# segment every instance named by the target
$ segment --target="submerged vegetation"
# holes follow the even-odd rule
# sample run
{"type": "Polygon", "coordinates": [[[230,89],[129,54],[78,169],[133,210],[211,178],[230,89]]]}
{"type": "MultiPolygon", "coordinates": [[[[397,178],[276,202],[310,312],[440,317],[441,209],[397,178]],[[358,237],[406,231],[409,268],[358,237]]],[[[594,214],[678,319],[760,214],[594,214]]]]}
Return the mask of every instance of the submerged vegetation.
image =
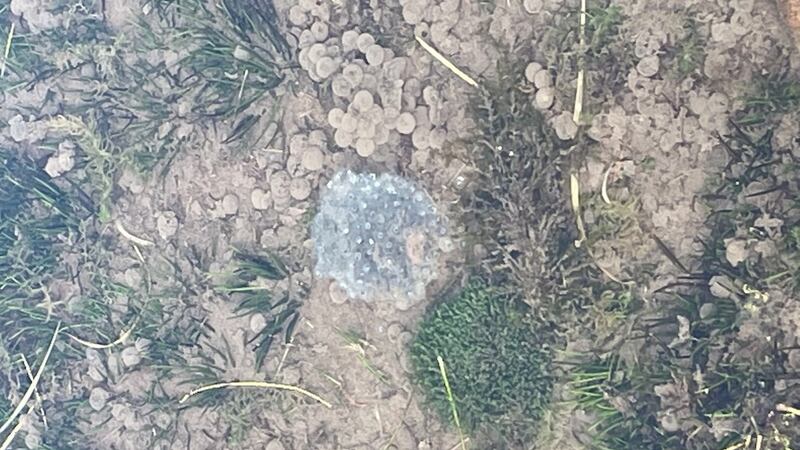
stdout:
{"type": "MultiPolygon", "coordinates": [[[[536,107],[518,61],[506,61],[470,97],[470,115],[477,127],[464,144],[468,183],[458,204],[473,263],[454,284],[462,287],[433,300],[408,348],[414,380],[432,409],[479,448],[528,448],[536,445],[556,402],[567,404],[586,418],[586,446],[599,449],[786,450],[800,447],[800,349],[791,330],[800,314],[800,204],[798,200],[797,153],[778,145],[777,125],[794,119],[800,107],[800,82],[786,69],[767,76],[739,99],[742,109],[731,116],[730,132],[717,138],[730,160],[701,201],[711,210],[699,240],[697,261],[679,261],[641,220],[641,204],[634,196],[612,201],[597,193],[581,194],[575,174],[588,138],[581,128],[573,140],[560,140],[536,107]],[[654,289],[645,278],[656,272],[650,263],[628,260],[620,278],[601,267],[594,253],[610,236],[632,247],[653,239],[679,272],[654,289]]],[[[280,345],[287,356],[310,287],[297,281],[299,271],[269,253],[186,246],[176,258],[156,242],[130,234],[114,214],[120,176],[127,171],[162,179],[182,151],[205,139],[230,148],[268,148],[278,133],[280,94],[294,87],[294,52],[271,0],[140,0],[144,13],[120,35],[104,17],[104,1],[56,1],[50,9],[64,17],[64,26],[35,32],[4,3],[0,8],[0,28],[4,33],[0,90],[8,97],[46,90],[40,105],[14,106],[15,124],[44,129],[39,139],[14,139],[18,146],[0,152],[0,442],[11,442],[19,429],[28,448],[88,449],[83,430],[106,426],[97,419],[108,398],[101,386],[125,381],[125,368],[147,365],[141,386],[128,387],[141,417],[167,416],[144,425],[147,443],[177,444],[181,415],[194,408],[221,418],[220,435],[231,446],[243,445],[275,395],[196,387],[278,372],[267,357],[280,345]],[[55,177],[43,168],[49,157],[64,149],[74,152],[74,167],[55,177]],[[213,321],[254,318],[232,340],[213,321]],[[232,270],[215,280],[210,258],[232,258],[232,270]],[[221,315],[206,309],[210,295],[227,309],[221,315]],[[26,392],[31,399],[21,416],[12,415],[26,392]],[[176,390],[197,392],[176,402],[176,390]],[[80,377],[91,377],[93,384],[74,383],[80,377]],[[34,372],[46,373],[34,387],[34,372]]],[[[585,27],[577,28],[582,11],[565,11],[540,43],[562,104],[573,104],[575,73],[585,73],[586,120],[625,87],[637,56],[625,37],[626,9],[606,0],[588,3],[585,27]]],[[[700,74],[707,38],[699,19],[687,18],[672,47],[658,57],[678,81],[700,74]]],[[[367,332],[339,331],[339,336],[383,389],[392,390],[396,375],[366,357],[367,332]]],[[[376,21],[368,26],[386,43],[395,40],[376,21]]],[[[276,228],[296,220],[262,214],[276,228]]],[[[340,388],[348,382],[325,374],[321,377],[340,388]]],[[[359,16],[372,17],[372,9],[359,2],[359,16]]],[[[260,173],[268,158],[253,157],[260,173]]],[[[294,376],[311,378],[317,371],[297,371],[294,376]]]]}
{"type": "Polygon", "coordinates": [[[493,442],[504,442],[513,448],[535,437],[537,428],[550,399],[552,355],[547,343],[547,332],[537,328],[531,318],[529,308],[512,295],[478,282],[472,282],[459,293],[436,306],[434,311],[420,324],[418,332],[409,350],[416,381],[424,391],[429,402],[443,418],[452,418],[450,392],[464,430],[469,433],[485,433],[493,442]],[[450,390],[445,390],[438,361],[438,357],[446,364],[450,390]]]}

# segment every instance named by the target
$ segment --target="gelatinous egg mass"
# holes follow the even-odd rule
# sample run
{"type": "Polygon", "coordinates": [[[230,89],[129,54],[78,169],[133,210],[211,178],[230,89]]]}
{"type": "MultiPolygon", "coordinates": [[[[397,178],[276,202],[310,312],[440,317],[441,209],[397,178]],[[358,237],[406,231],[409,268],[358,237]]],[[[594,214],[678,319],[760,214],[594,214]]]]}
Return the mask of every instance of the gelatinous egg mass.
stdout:
{"type": "Polygon", "coordinates": [[[319,277],[332,278],[352,297],[372,301],[394,301],[398,308],[405,309],[424,298],[427,284],[436,277],[436,262],[440,252],[440,240],[447,239],[447,220],[437,211],[433,201],[427,193],[406,179],[390,174],[359,174],[348,170],[336,174],[327,184],[321,195],[319,209],[310,228],[316,255],[315,273],[319,277]]]}

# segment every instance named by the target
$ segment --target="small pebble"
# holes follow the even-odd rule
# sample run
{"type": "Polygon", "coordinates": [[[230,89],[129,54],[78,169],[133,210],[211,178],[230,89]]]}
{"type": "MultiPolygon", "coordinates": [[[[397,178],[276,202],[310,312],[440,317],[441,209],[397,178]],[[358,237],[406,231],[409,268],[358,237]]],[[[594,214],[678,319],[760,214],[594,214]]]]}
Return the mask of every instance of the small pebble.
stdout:
{"type": "Polygon", "coordinates": [[[716,305],[712,303],[709,302],[702,304],[699,311],[699,315],[701,319],[705,320],[711,318],[716,312],[716,305]]]}
{"type": "Polygon", "coordinates": [[[341,97],[346,98],[350,97],[352,93],[352,85],[348,81],[343,75],[338,75],[333,78],[331,84],[331,88],[333,92],[337,97],[341,97]]]}
{"type": "Polygon", "coordinates": [[[348,132],[341,128],[338,128],[334,134],[334,141],[336,145],[342,148],[348,147],[353,144],[354,137],[352,133],[348,132]]]}
{"type": "Polygon", "coordinates": [[[258,333],[263,330],[267,323],[267,321],[264,315],[260,313],[254,313],[250,318],[249,324],[251,332],[258,333]]]}
{"type": "Polygon", "coordinates": [[[290,193],[291,197],[298,201],[304,200],[308,198],[311,192],[311,187],[309,182],[304,178],[293,178],[290,184],[290,193]]]}
{"type": "Polygon", "coordinates": [[[320,59],[326,56],[327,50],[324,44],[318,43],[314,43],[309,49],[308,54],[308,58],[312,64],[316,64],[320,59]]]}
{"type": "Polygon", "coordinates": [[[317,42],[311,30],[306,29],[302,31],[298,39],[298,46],[302,49],[309,47],[317,42]]]}
{"type": "Polygon", "coordinates": [[[549,108],[553,105],[555,97],[555,92],[553,88],[545,88],[537,91],[535,98],[535,102],[537,107],[544,110],[549,108]]]}
{"type": "Polygon", "coordinates": [[[374,103],[374,99],[371,93],[365,90],[361,90],[355,94],[353,99],[352,104],[357,111],[363,112],[367,112],[373,107],[374,103]]]}
{"type": "Polygon", "coordinates": [[[358,155],[365,158],[370,156],[374,153],[375,149],[375,144],[372,138],[359,138],[355,144],[355,148],[358,155]]]}
{"type": "Polygon", "coordinates": [[[251,193],[251,200],[253,207],[257,210],[268,210],[272,205],[272,201],[270,195],[262,189],[255,188],[251,193]]]}
{"type": "Polygon", "coordinates": [[[398,132],[405,135],[410,134],[413,132],[416,126],[416,119],[411,113],[405,112],[400,114],[397,118],[395,122],[395,126],[398,132]]]}
{"type": "Polygon", "coordinates": [[[359,87],[363,78],[363,71],[361,67],[356,64],[352,63],[347,65],[343,69],[342,74],[344,78],[351,86],[353,88],[359,87]]]}
{"type": "Polygon", "coordinates": [[[537,72],[534,76],[534,83],[537,89],[541,89],[553,86],[553,81],[552,76],[548,70],[542,69],[537,72]]]}
{"type": "Polygon", "coordinates": [[[569,140],[574,138],[577,134],[578,128],[577,124],[573,121],[572,114],[565,111],[554,119],[553,126],[559,138],[563,140],[569,140]]]}
{"type": "Polygon", "coordinates": [[[327,39],[329,30],[327,24],[322,22],[318,21],[311,25],[310,30],[317,42],[321,42],[327,39]]]}
{"type": "Polygon", "coordinates": [[[647,77],[653,77],[658,73],[660,65],[660,61],[658,55],[651,55],[645,57],[641,59],[637,65],[637,70],[642,76],[647,77]]]}
{"type": "Polygon", "coordinates": [[[344,130],[346,132],[351,133],[355,133],[358,127],[358,120],[356,116],[350,113],[345,113],[342,117],[340,129],[344,130]]]}
{"type": "Polygon", "coordinates": [[[345,52],[355,50],[357,47],[357,41],[360,35],[354,30],[348,30],[343,33],[341,38],[342,44],[343,49],[345,52]]]}
{"type": "Polygon", "coordinates": [[[412,144],[418,149],[422,150],[428,148],[430,145],[430,129],[426,127],[422,126],[418,126],[412,134],[412,144]]]}
{"type": "Polygon", "coordinates": [[[525,72],[525,76],[528,81],[532,83],[534,82],[534,77],[542,68],[541,64],[536,62],[532,62],[527,65],[525,72]]]}
{"type": "Polygon", "coordinates": [[[363,33],[358,36],[356,43],[357,47],[362,53],[366,53],[367,49],[375,43],[375,39],[369,33],[363,33]]]}
{"type": "Polygon", "coordinates": [[[276,440],[272,440],[267,445],[264,450],[285,450],[285,446],[280,442],[276,440]]]}
{"type": "Polygon", "coordinates": [[[107,391],[99,387],[96,387],[91,390],[89,398],[89,404],[91,408],[95,411],[101,411],[106,405],[110,395],[107,391]]]}
{"type": "Polygon", "coordinates": [[[221,205],[222,210],[225,215],[234,215],[238,212],[239,204],[239,199],[235,194],[229,193],[224,196],[222,200],[221,205]]]}
{"type": "Polygon", "coordinates": [[[339,108],[334,108],[329,111],[327,117],[328,121],[331,126],[336,129],[341,127],[342,119],[344,115],[344,111],[339,108]]]}
{"type": "Polygon", "coordinates": [[[543,0],[524,0],[523,5],[524,9],[530,14],[536,14],[542,11],[543,7],[543,0]]]}
{"type": "Polygon", "coordinates": [[[135,347],[131,346],[124,349],[121,353],[121,357],[123,364],[127,367],[132,367],[138,365],[141,361],[141,355],[135,347]]]}
{"type": "Polygon", "coordinates": [[[301,163],[304,168],[309,171],[316,171],[321,169],[323,165],[324,159],[324,155],[321,149],[317,147],[311,147],[304,152],[302,158],[301,163]]]}
{"type": "Polygon", "coordinates": [[[384,60],[384,50],[380,45],[374,44],[369,47],[365,53],[368,64],[372,66],[378,66],[382,64],[384,60]]]}
{"type": "Polygon", "coordinates": [[[320,78],[325,79],[329,78],[338,68],[338,65],[334,59],[328,56],[324,56],[319,59],[316,63],[315,68],[316,73],[320,78]]]}
{"type": "Polygon", "coordinates": [[[298,26],[302,26],[306,24],[308,20],[308,17],[304,11],[298,5],[292,6],[289,11],[289,21],[294,25],[298,26]]]}
{"type": "Polygon", "coordinates": [[[165,211],[158,215],[156,225],[158,232],[162,239],[166,240],[173,236],[176,232],[178,228],[178,221],[176,216],[174,212],[170,211],[165,211]]]}

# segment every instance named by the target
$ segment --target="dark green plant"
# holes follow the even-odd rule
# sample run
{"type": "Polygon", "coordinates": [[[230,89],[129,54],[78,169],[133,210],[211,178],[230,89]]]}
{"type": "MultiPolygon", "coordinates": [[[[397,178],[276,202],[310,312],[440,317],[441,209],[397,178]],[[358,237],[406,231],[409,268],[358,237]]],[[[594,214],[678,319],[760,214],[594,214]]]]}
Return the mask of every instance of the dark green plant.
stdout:
{"type": "Polygon", "coordinates": [[[290,342],[294,328],[299,317],[298,310],[305,292],[298,293],[287,290],[277,293],[259,283],[265,281],[276,281],[285,279],[290,276],[289,270],[280,259],[270,254],[260,254],[237,251],[235,255],[236,266],[230,279],[216,288],[239,302],[234,311],[237,317],[260,313],[267,317],[267,325],[247,341],[248,346],[252,344],[256,359],[256,367],[261,368],[276,336],[283,333],[283,340],[286,345],[290,342]]]}
{"type": "Polygon", "coordinates": [[[656,410],[652,407],[659,401],[652,390],[655,385],[669,381],[669,373],[652,372],[640,367],[629,367],[617,356],[612,354],[602,357],[593,357],[572,369],[566,386],[575,406],[590,414],[593,421],[587,430],[592,436],[591,448],[600,450],[649,449],[676,449],[681,448],[674,437],[665,439],[657,430],[656,410]],[[636,403],[630,402],[631,393],[636,396],[636,403]]]}
{"type": "Polygon", "coordinates": [[[245,110],[249,105],[271,93],[283,80],[291,58],[290,48],[277,26],[277,13],[271,0],[225,0],[215,3],[213,10],[204,0],[178,2],[175,6],[178,17],[184,21],[177,29],[179,40],[193,48],[180,64],[189,71],[188,86],[193,88],[192,94],[195,107],[192,112],[201,117],[217,117],[228,118],[245,110]]]}
{"type": "Polygon", "coordinates": [[[743,109],[736,114],[735,120],[740,126],[749,127],[770,124],[776,117],[786,113],[796,111],[800,108],[800,82],[788,68],[775,74],[756,79],[753,87],[750,92],[743,96],[743,109]]]}
{"type": "Polygon", "coordinates": [[[668,69],[668,73],[679,80],[696,73],[701,66],[705,58],[705,39],[701,34],[697,21],[694,19],[695,15],[691,12],[683,12],[684,17],[683,20],[682,32],[675,37],[675,41],[672,47],[667,49],[664,59],[664,64],[668,69]]]}
{"type": "Polygon", "coordinates": [[[441,357],[446,365],[448,378],[462,426],[466,432],[480,434],[497,443],[529,442],[536,434],[538,423],[549,403],[552,384],[551,371],[551,356],[548,333],[537,329],[530,319],[528,308],[513,296],[479,282],[473,282],[461,292],[437,305],[421,324],[410,349],[415,380],[422,389],[430,405],[448,422],[452,420],[451,406],[446,394],[437,358],[441,357]]]}

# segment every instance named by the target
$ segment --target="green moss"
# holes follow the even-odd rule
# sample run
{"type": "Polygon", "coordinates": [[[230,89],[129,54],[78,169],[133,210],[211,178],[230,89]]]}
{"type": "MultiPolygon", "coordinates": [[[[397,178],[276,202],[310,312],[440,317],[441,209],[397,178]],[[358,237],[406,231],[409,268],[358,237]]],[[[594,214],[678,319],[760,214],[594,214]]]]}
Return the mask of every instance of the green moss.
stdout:
{"type": "Polygon", "coordinates": [[[481,283],[472,283],[459,294],[439,304],[423,322],[411,347],[411,358],[417,383],[423,390],[429,403],[445,420],[452,421],[452,415],[437,362],[437,356],[441,356],[447,367],[448,377],[464,432],[482,435],[495,442],[521,442],[531,438],[536,432],[537,425],[549,401],[552,384],[550,373],[551,353],[546,341],[528,319],[527,308],[514,298],[481,283]]]}

